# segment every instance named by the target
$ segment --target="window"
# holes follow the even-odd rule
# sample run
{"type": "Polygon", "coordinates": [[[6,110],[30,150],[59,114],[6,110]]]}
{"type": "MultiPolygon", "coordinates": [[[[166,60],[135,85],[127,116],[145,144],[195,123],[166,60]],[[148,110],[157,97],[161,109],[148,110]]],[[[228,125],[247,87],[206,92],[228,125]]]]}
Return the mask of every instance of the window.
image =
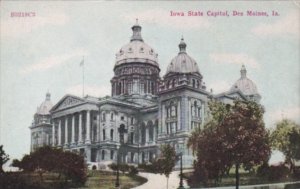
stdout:
{"type": "Polygon", "coordinates": [[[106,138],[106,136],[105,129],[103,129],[103,142],[106,138]]]}
{"type": "Polygon", "coordinates": [[[176,116],[176,107],[173,105],[171,108],[171,116],[174,117],[176,116]]]}
{"type": "Polygon", "coordinates": [[[175,85],[175,81],[177,80],[173,79],[172,82],[172,86],[174,89],[175,85]]]}
{"type": "Polygon", "coordinates": [[[114,120],[114,115],[115,114],[111,113],[111,120],[114,120]]]}
{"type": "Polygon", "coordinates": [[[105,150],[102,150],[102,160],[105,160],[105,150]]]}
{"type": "Polygon", "coordinates": [[[197,88],[200,88],[200,83],[198,79],[197,82],[197,88]]]}
{"type": "Polygon", "coordinates": [[[131,125],[135,124],[134,123],[134,119],[135,118],[131,117],[131,125]]]}
{"type": "Polygon", "coordinates": [[[130,141],[132,145],[134,142],[134,133],[132,131],[130,135],[130,141]]]}
{"type": "Polygon", "coordinates": [[[105,121],[106,119],[106,114],[104,113],[102,113],[102,121],[105,121]]]}
{"type": "Polygon", "coordinates": [[[121,120],[124,120],[124,116],[121,116],[121,120]]]}
{"type": "Polygon", "coordinates": [[[114,156],[114,151],[112,149],[110,152],[110,159],[113,160],[114,156]]]}
{"type": "Polygon", "coordinates": [[[192,85],[194,89],[195,87],[195,81],[196,80],[192,79],[192,85]]]}
{"type": "Polygon", "coordinates": [[[113,140],[114,134],[114,130],[112,128],[110,132],[110,138],[112,142],[113,140]]]}

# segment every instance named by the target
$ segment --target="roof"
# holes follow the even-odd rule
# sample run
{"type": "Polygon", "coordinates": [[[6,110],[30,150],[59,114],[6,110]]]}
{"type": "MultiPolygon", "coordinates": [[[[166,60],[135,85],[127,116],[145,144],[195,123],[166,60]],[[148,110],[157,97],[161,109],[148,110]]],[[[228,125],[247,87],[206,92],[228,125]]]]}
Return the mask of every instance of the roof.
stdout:
{"type": "Polygon", "coordinates": [[[116,60],[115,67],[123,64],[132,63],[130,62],[137,63],[148,63],[158,67],[158,54],[154,51],[155,50],[143,41],[141,34],[141,26],[136,23],[132,28],[133,34],[129,43],[123,46],[116,54],[116,60]]]}
{"type": "Polygon", "coordinates": [[[248,96],[249,95],[254,95],[259,94],[255,83],[250,79],[246,76],[247,71],[244,65],[243,64],[240,73],[241,71],[241,76],[234,84],[231,88],[230,90],[234,90],[239,89],[243,94],[248,96]]]}
{"type": "Polygon", "coordinates": [[[179,51],[178,55],[173,58],[168,66],[166,74],[173,72],[174,73],[199,73],[199,69],[196,61],[186,53],[186,42],[185,44],[183,37],[179,45],[179,51]]]}
{"type": "Polygon", "coordinates": [[[43,102],[42,103],[37,109],[37,110],[36,114],[43,115],[49,115],[50,113],[50,111],[53,106],[53,105],[50,98],[51,98],[51,94],[48,92],[47,92],[45,101],[43,102]]]}

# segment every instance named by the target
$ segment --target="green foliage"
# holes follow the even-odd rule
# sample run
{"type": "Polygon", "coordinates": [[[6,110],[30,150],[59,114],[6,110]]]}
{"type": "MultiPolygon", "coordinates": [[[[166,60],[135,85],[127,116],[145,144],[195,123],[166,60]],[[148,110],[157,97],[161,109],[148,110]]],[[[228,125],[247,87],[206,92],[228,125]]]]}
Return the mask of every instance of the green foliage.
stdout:
{"type": "Polygon", "coordinates": [[[205,185],[208,180],[214,178],[216,183],[220,182],[223,176],[228,173],[231,167],[235,165],[244,167],[245,169],[250,170],[253,166],[261,164],[269,159],[270,151],[268,136],[268,132],[265,130],[263,120],[263,110],[261,106],[254,102],[235,101],[233,105],[224,104],[220,102],[212,101],[209,105],[212,116],[212,119],[205,126],[203,130],[197,129],[194,131],[188,141],[188,145],[197,154],[197,161],[194,163],[195,175],[202,180],[205,185]]]}
{"type": "Polygon", "coordinates": [[[276,181],[285,180],[289,175],[289,170],[284,164],[276,165],[278,166],[271,165],[273,166],[269,166],[266,164],[262,164],[257,170],[257,176],[262,177],[270,181],[276,181]]]}
{"type": "MultiPolygon", "coordinates": [[[[119,170],[124,174],[126,172],[130,173],[128,174],[132,176],[138,174],[138,171],[136,167],[134,166],[122,163],[123,164],[119,164],[119,170]]],[[[109,164],[108,167],[114,171],[117,171],[118,168],[116,163],[111,163],[113,164],[109,164]]]]}
{"type": "Polygon", "coordinates": [[[0,174],[3,173],[3,167],[2,167],[9,159],[9,155],[5,153],[4,148],[3,150],[3,145],[0,145],[0,174]]]}
{"type": "Polygon", "coordinates": [[[12,165],[17,167],[21,169],[25,172],[31,172],[35,171],[39,173],[41,180],[43,180],[43,173],[48,172],[54,172],[59,173],[59,175],[63,174],[66,179],[70,179],[74,182],[83,184],[86,180],[86,169],[83,157],[77,154],[59,149],[52,148],[48,146],[40,148],[30,154],[23,157],[21,161],[14,160],[12,165]]]}
{"type": "Polygon", "coordinates": [[[272,132],[270,137],[272,146],[275,149],[277,149],[283,152],[285,156],[286,160],[286,162],[290,164],[291,171],[293,171],[295,162],[295,160],[300,160],[300,126],[291,120],[285,119],[283,119],[283,120],[277,123],[276,124],[276,129],[272,132]]]}
{"type": "Polygon", "coordinates": [[[159,167],[158,172],[158,173],[163,174],[168,178],[172,170],[175,165],[176,161],[176,152],[174,148],[168,144],[166,145],[162,145],[160,148],[161,153],[159,158],[156,161],[156,166],[159,167]]]}

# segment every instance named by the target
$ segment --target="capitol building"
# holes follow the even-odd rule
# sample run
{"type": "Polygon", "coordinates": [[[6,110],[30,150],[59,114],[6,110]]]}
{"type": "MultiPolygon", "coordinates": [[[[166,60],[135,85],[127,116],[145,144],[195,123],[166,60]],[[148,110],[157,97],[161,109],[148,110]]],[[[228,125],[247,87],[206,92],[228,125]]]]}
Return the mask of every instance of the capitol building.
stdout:
{"type": "Polygon", "coordinates": [[[40,146],[48,145],[79,153],[85,156],[87,163],[100,167],[116,161],[118,152],[121,161],[134,164],[150,162],[159,155],[159,147],[163,144],[171,144],[177,152],[183,152],[183,167],[191,167],[194,159],[192,151],[186,147],[187,141],[194,128],[203,127],[204,123],[209,119],[210,115],[207,102],[214,99],[226,103],[231,103],[236,99],[259,101],[261,97],[258,92],[255,83],[248,78],[245,66],[241,67],[239,78],[228,91],[218,94],[214,94],[206,88],[203,76],[196,61],[188,54],[187,45],[182,37],[180,42],[178,55],[172,58],[165,73],[160,76],[160,71],[157,52],[150,46],[144,42],[141,33],[142,28],[137,22],[132,28],[132,36],[129,43],[122,46],[116,54],[115,65],[113,69],[115,75],[111,79],[111,96],[102,98],[89,96],[81,97],[67,94],[56,103],[52,105],[50,93],[46,93],[46,99],[37,109],[31,127],[31,152],[40,146]]]}

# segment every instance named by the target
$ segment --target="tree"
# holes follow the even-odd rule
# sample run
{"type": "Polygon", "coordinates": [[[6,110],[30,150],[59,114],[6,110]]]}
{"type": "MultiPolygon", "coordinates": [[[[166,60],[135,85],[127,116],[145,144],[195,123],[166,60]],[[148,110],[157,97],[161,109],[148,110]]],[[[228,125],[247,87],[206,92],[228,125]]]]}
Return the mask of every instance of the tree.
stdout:
{"type": "Polygon", "coordinates": [[[189,139],[188,144],[196,153],[197,157],[197,160],[194,165],[196,175],[202,172],[203,182],[206,183],[208,178],[214,178],[216,182],[220,181],[222,177],[231,167],[235,166],[236,170],[236,188],[239,188],[239,168],[242,167],[247,170],[250,170],[253,166],[261,164],[269,159],[270,154],[270,150],[268,138],[268,133],[265,129],[263,121],[263,110],[261,106],[254,102],[250,101],[235,101],[233,105],[225,104],[213,101],[208,104],[213,118],[208,122],[203,130],[195,130],[189,139]]]}
{"type": "Polygon", "coordinates": [[[0,174],[4,172],[3,170],[3,166],[9,159],[9,155],[5,153],[4,148],[3,150],[3,145],[0,145],[0,174]]]}
{"type": "Polygon", "coordinates": [[[163,174],[166,176],[167,180],[167,187],[168,189],[168,184],[169,176],[172,171],[173,167],[175,166],[176,160],[176,152],[174,148],[168,144],[166,145],[162,145],[160,148],[161,153],[160,156],[153,164],[155,164],[155,167],[159,167],[161,168],[157,171],[161,174],[163,174]]]}
{"type": "Polygon", "coordinates": [[[83,184],[86,180],[86,169],[84,159],[83,157],[77,154],[72,152],[64,151],[61,149],[52,148],[48,146],[40,148],[28,155],[25,155],[20,161],[14,160],[12,165],[17,167],[21,169],[26,172],[31,172],[36,171],[39,173],[41,181],[43,182],[43,173],[48,172],[46,171],[59,173],[59,179],[61,174],[65,175],[65,180],[70,179],[74,182],[83,184]]]}
{"type": "Polygon", "coordinates": [[[285,156],[285,162],[289,164],[290,166],[290,171],[294,173],[295,164],[295,160],[300,160],[300,126],[295,123],[294,121],[288,119],[284,119],[279,122],[276,123],[276,129],[272,132],[270,137],[271,139],[272,146],[273,148],[281,151],[285,156]]]}

